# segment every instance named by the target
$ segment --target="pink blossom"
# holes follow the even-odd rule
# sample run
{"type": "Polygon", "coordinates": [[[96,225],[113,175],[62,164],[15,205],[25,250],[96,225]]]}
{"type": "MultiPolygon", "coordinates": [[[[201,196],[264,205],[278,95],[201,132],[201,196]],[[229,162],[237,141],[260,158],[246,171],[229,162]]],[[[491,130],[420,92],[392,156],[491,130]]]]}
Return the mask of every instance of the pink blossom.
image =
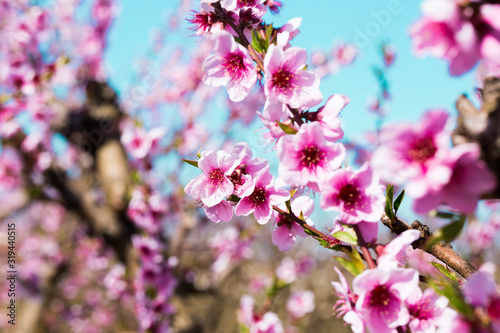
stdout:
{"type": "Polygon", "coordinates": [[[286,305],[288,312],[295,318],[300,318],[313,311],[315,307],[314,298],[314,293],[311,291],[306,291],[300,290],[292,293],[288,299],[286,305]]]}
{"type": "Polygon", "coordinates": [[[341,283],[335,281],[330,283],[335,289],[337,293],[336,294],[339,298],[334,306],[334,310],[337,314],[337,316],[343,316],[343,320],[347,323],[351,325],[351,328],[354,333],[364,333],[365,331],[364,322],[360,314],[356,312],[355,307],[356,301],[358,296],[354,294],[351,290],[347,281],[344,276],[338,268],[334,266],[334,268],[338,275],[341,283]]]}
{"type": "Polygon", "coordinates": [[[203,65],[203,70],[206,74],[203,78],[203,82],[212,86],[226,86],[230,99],[235,102],[239,102],[246,98],[254,86],[257,79],[257,74],[254,68],[253,61],[245,48],[236,42],[231,34],[224,31],[213,33],[212,38],[214,46],[214,55],[207,58],[203,65]]]}
{"type": "Polygon", "coordinates": [[[233,207],[227,202],[229,201],[222,200],[221,202],[211,207],[204,206],[204,209],[207,216],[212,222],[218,223],[222,221],[227,222],[231,220],[233,215],[233,207]]]}
{"type": "Polygon", "coordinates": [[[142,262],[148,262],[146,261],[152,262],[158,264],[163,261],[163,257],[160,252],[163,251],[163,246],[159,241],[154,238],[143,236],[134,235],[132,238],[132,244],[139,254],[142,262]]]}
{"type": "Polygon", "coordinates": [[[236,206],[235,210],[236,216],[247,215],[253,213],[258,223],[263,224],[267,223],[270,219],[273,213],[272,205],[278,205],[283,203],[290,199],[290,195],[288,191],[283,189],[278,188],[272,185],[273,177],[269,172],[269,166],[260,171],[255,178],[255,185],[252,193],[249,194],[241,199],[236,206]]]}
{"type": "MultiPolygon", "coordinates": [[[[296,240],[297,236],[305,237],[307,236],[300,225],[284,215],[277,213],[276,226],[272,234],[272,243],[278,247],[282,251],[287,251],[292,248],[296,240]]],[[[312,226],[313,222],[308,218],[314,210],[314,201],[308,197],[302,196],[300,197],[293,198],[290,205],[293,213],[298,217],[302,214],[307,224],[312,226]]],[[[278,206],[278,207],[286,211],[286,206],[282,204],[278,206]]]]}
{"type": "Polygon", "coordinates": [[[388,271],[377,269],[369,269],[355,277],[352,284],[354,293],[358,295],[355,308],[357,312],[361,313],[370,332],[384,333],[385,332],[395,332],[398,326],[406,325],[410,319],[410,315],[404,301],[418,288],[418,272],[412,269],[395,269],[388,271]]]}
{"type": "Polygon", "coordinates": [[[229,177],[237,166],[239,156],[222,151],[215,152],[202,152],[201,157],[198,161],[198,166],[203,173],[189,182],[185,188],[185,192],[192,197],[200,200],[208,207],[214,206],[233,193],[234,187],[229,177]]]}
{"type": "Polygon", "coordinates": [[[21,173],[23,168],[23,164],[21,158],[17,152],[13,149],[9,147],[4,147],[0,153],[0,186],[4,189],[11,189],[16,187],[20,185],[21,181],[21,173]]]}
{"type": "Polygon", "coordinates": [[[108,274],[103,278],[103,284],[106,288],[109,295],[111,299],[117,299],[121,297],[124,293],[127,287],[127,283],[124,280],[125,271],[125,267],[121,264],[117,264],[112,267],[108,274]]]}
{"type": "Polygon", "coordinates": [[[278,142],[277,149],[278,157],[280,161],[279,168],[280,177],[286,182],[296,185],[306,185],[318,191],[320,183],[332,172],[341,166],[345,156],[345,149],[342,144],[327,142],[318,122],[302,124],[297,134],[282,136],[278,142]]]}
{"type": "Polygon", "coordinates": [[[248,196],[255,188],[255,184],[254,179],[260,171],[269,165],[268,161],[262,158],[254,157],[249,145],[243,141],[234,145],[229,152],[239,156],[239,163],[229,178],[234,186],[234,194],[240,197],[248,196]]]}
{"type": "Polygon", "coordinates": [[[486,307],[489,303],[491,298],[497,295],[496,284],[494,276],[495,266],[491,263],[485,263],[480,267],[479,271],[473,274],[465,283],[462,290],[464,295],[467,302],[475,306],[481,306],[486,307]]]}
{"type": "Polygon", "coordinates": [[[396,55],[396,50],[395,46],[390,44],[385,44],[382,49],[384,58],[384,65],[387,67],[389,67],[393,65],[396,55]]]}
{"type": "Polygon", "coordinates": [[[317,118],[324,134],[325,138],[329,141],[336,141],[342,139],[344,134],[343,130],[340,127],[340,122],[339,115],[341,110],[350,103],[350,99],[347,96],[339,94],[335,94],[330,96],[324,106],[319,109],[317,118]]]}
{"type": "Polygon", "coordinates": [[[284,331],[281,322],[276,314],[272,312],[267,312],[263,315],[255,314],[254,307],[254,299],[249,295],[243,295],[240,301],[240,307],[238,311],[238,320],[242,323],[249,328],[249,333],[283,333],[284,331]]]}
{"type": "Polygon", "coordinates": [[[418,287],[415,291],[406,301],[411,318],[409,324],[411,332],[433,332],[441,319],[441,317],[448,304],[448,300],[446,297],[437,295],[430,287],[423,292],[418,287]]]}
{"type": "Polygon", "coordinates": [[[377,260],[377,266],[383,269],[388,269],[400,267],[404,267],[406,264],[406,252],[413,242],[420,238],[420,231],[416,230],[407,230],[401,234],[389,243],[382,248],[379,252],[379,256],[377,260]]]}
{"type": "Polygon", "coordinates": [[[314,267],[314,262],[312,258],[308,257],[304,257],[295,261],[289,257],[285,257],[276,269],[276,277],[282,281],[288,284],[293,282],[300,276],[308,273],[314,267]]]}
{"type": "Polygon", "coordinates": [[[339,65],[344,66],[348,65],[352,63],[356,57],[358,52],[357,51],[354,45],[346,44],[342,42],[341,44],[336,45],[332,53],[334,62],[339,65]]]}
{"type": "Polygon", "coordinates": [[[474,332],[473,327],[463,318],[456,311],[449,308],[445,308],[438,324],[438,328],[435,333],[451,333],[449,332],[458,333],[469,333],[474,332]]]}
{"type": "Polygon", "coordinates": [[[307,59],[307,54],[305,50],[298,47],[290,47],[284,51],[272,43],[269,47],[264,60],[265,73],[265,92],[268,99],[276,99],[282,103],[288,104],[291,108],[309,108],[319,103],[323,97],[319,89],[320,80],[318,76],[312,72],[304,70],[307,59]]]}
{"type": "Polygon", "coordinates": [[[139,128],[127,127],[123,130],[121,140],[126,149],[132,157],[139,159],[145,158],[149,154],[155,153],[158,149],[160,139],[165,135],[165,129],[161,127],[156,127],[146,132],[145,130],[139,128]]]}
{"type": "Polygon", "coordinates": [[[494,241],[500,229],[500,216],[494,215],[485,223],[481,223],[478,221],[471,221],[467,226],[466,232],[464,232],[464,236],[466,237],[465,242],[470,246],[472,251],[478,253],[476,252],[482,251],[491,247],[494,243],[494,241]]]}
{"type": "Polygon", "coordinates": [[[471,69],[477,62],[479,56],[478,47],[478,37],[473,25],[462,16],[458,2],[453,0],[427,0],[422,3],[421,8],[424,16],[411,27],[410,32],[414,45],[415,51],[418,55],[424,55],[429,54],[439,58],[447,59],[450,63],[450,75],[459,75],[471,69]]]}
{"type": "Polygon", "coordinates": [[[214,250],[216,258],[212,266],[212,270],[217,273],[220,273],[226,270],[231,265],[239,262],[244,259],[248,259],[252,257],[253,253],[251,247],[252,239],[248,239],[242,238],[241,232],[235,226],[230,226],[218,232],[208,240],[208,244],[211,249],[214,250]]]}
{"type": "Polygon", "coordinates": [[[298,17],[289,20],[286,24],[279,28],[277,36],[277,45],[284,49],[290,47],[289,42],[299,34],[300,32],[299,28],[302,22],[302,17],[298,17]]]}
{"type": "Polygon", "coordinates": [[[129,203],[127,213],[128,215],[135,224],[140,227],[151,233],[157,233],[160,229],[160,220],[167,208],[160,193],[156,192],[151,193],[147,199],[143,189],[137,188],[132,191],[132,197],[129,203]]]}
{"type": "Polygon", "coordinates": [[[380,135],[380,146],[375,152],[372,159],[372,168],[378,172],[385,181],[396,184],[401,184],[404,180],[409,180],[405,190],[413,197],[421,197],[433,189],[438,189],[448,182],[451,172],[450,168],[439,161],[446,155],[449,149],[449,134],[445,127],[448,120],[448,114],[443,110],[436,109],[426,112],[418,123],[414,124],[408,123],[390,125],[383,128],[380,135]]]}
{"type": "Polygon", "coordinates": [[[238,120],[244,125],[250,125],[256,117],[258,111],[262,110],[265,102],[265,98],[263,94],[253,90],[247,97],[245,100],[245,103],[239,103],[228,100],[228,104],[231,115],[230,114],[230,119],[238,120]]]}
{"type": "Polygon", "coordinates": [[[321,191],[321,196],[320,207],[326,210],[332,210],[340,212],[340,221],[349,224],[355,224],[363,221],[368,222],[374,222],[379,220],[383,213],[385,198],[378,183],[377,177],[374,176],[371,170],[366,163],[359,170],[355,171],[349,167],[335,171],[327,180],[321,191]]]}
{"type": "Polygon", "coordinates": [[[481,195],[496,188],[496,180],[494,176],[483,161],[479,160],[480,155],[480,151],[477,145],[473,144],[462,144],[453,148],[442,164],[450,169],[451,173],[446,184],[442,188],[427,192],[425,196],[418,198],[414,201],[414,210],[418,213],[425,213],[435,208],[441,203],[446,204],[456,210],[468,213],[473,212],[481,195]]]}

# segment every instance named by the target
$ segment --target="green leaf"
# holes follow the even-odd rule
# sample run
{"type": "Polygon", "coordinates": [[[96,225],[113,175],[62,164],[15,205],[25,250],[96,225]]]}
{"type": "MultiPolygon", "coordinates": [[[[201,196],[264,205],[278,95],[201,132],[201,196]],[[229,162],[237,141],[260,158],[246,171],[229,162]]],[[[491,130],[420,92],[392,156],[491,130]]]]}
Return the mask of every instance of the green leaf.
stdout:
{"type": "Polygon", "coordinates": [[[266,35],[268,40],[270,40],[271,37],[274,29],[273,30],[273,25],[271,24],[267,26],[266,29],[266,35]]]}
{"type": "Polygon", "coordinates": [[[440,272],[445,276],[450,279],[455,280],[453,281],[459,282],[457,275],[446,267],[439,263],[433,261],[433,262],[429,263],[432,265],[440,272]]]}
{"type": "Polygon", "coordinates": [[[457,221],[451,223],[447,225],[442,228],[443,240],[447,243],[449,243],[456,239],[460,234],[462,230],[465,223],[465,215],[462,214],[457,221]]]}
{"type": "Polygon", "coordinates": [[[462,230],[465,223],[465,215],[461,214],[456,220],[448,224],[442,228],[433,233],[433,236],[427,241],[426,245],[426,249],[430,249],[433,246],[440,242],[450,243],[457,238],[460,234],[462,230]]]}
{"type": "Polygon", "coordinates": [[[290,190],[290,197],[293,198],[293,197],[297,191],[299,189],[297,188],[290,190]]]}
{"type": "Polygon", "coordinates": [[[307,229],[303,229],[304,232],[309,235],[314,237],[314,235],[311,231],[307,229]]]}
{"type": "Polygon", "coordinates": [[[343,231],[339,231],[335,233],[331,236],[339,240],[352,245],[357,245],[357,239],[355,236],[343,231]]]}
{"type": "Polygon", "coordinates": [[[437,293],[448,298],[449,302],[457,311],[463,315],[468,318],[474,318],[474,309],[470,305],[465,302],[465,298],[461,292],[461,291],[456,283],[436,283],[435,281],[429,280],[428,283],[437,293]]]}
{"type": "Polygon", "coordinates": [[[347,254],[351,260],[348,260],[342,257],[335,256],[334,259],[336,260],[353,275],[356,276],[360,274],[364,271],[365,267],[361,258],[359,254],[356,250],[357,249],[353,248],[352,251],[346,250],[348,249],[343,249],[343,252],[347,254]]]}
{"type": "Polygon", "coordinates": [[[443,219],[451,219],[456,218],[457,215],[455,213],[444,211],[437,211],[434,216],[443,219]]]}
{"type": "Polygon", "coordinates": [[[287,210],[290,214],[292,212],[290,199],[285,202],[287,209],[287,210]]]}
{"type": "Polygon", "coordinates": [[[239,202],[241,199],[235,195],[234,194],[230,196],[229,196],[227,200],[233,202],[239,202]]]}
{"type": "Polygon", "coordinates": [[[386,191],[386,205],[385,210],[386,214],[393,223],[396,221],[394,221],[395,219],[393,205],[393,195],[394,187],[392,184],[388,184],[386,191]]]}
{"type": "Polygon", "coordinates": [[[391,221],[392,222],[394,222],[393,216],[393,212],[391,203],[387,197],[386,199],[385,212],[387,216],[391,221]]]}
{"type": "Polygon", "coordinates": [[[405,193],[404,189],[398,196],[394,202],[394,211],[395,215],[396,215],[399,208],[404,198],[405,193]]]}
{"type": "Polygon", "coordinates": [[[392,205],[393,199],[394,186],[392,184],[388,184],[386,191],[386,197],[388,198],[392,205]]]}
{"type": "Polygon", "coordinates": [[[190,160],[186,159],[182,159],[180,160],[188,164],[198,168],[198,161],[190,160]]]}
{"type": "Polygon", "coordinates": [[[277,123],[282,130],[287,134],[295,134],[299,131],[298,130],[291,126],[287,124],[282,123],[278,121],[277,122],[277,123]]]}

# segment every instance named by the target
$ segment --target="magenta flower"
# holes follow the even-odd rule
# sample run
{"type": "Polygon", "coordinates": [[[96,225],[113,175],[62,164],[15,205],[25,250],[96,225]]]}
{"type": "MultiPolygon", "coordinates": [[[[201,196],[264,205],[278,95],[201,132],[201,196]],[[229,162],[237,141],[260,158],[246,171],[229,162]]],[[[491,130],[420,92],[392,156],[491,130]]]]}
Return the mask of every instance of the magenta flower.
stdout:
{"type": "Polygon", "coordinates": [[[414,210],[418,213],[423,214],[435,208],[442,203],[446,204],[455,210],[467,213],[473,212],[481,195],[496,188],[496,180],[494,176],[483,161],[479,160],[480,155],[480,151],[477,145],[473,144],[462,144],[453,148],[443,162],[438,167],[443,165],[451,170],[451,175],[447,178],[448,182],[440,189],[428,192],[423,196],[414,200],[414,210]]]}
{"type": "Polygon", "coordinates": [[[420,232],[417,230],[407,230],[394,239],[386,245],[384,246],[382,250],[376,250],[379,252],[379,256],[377,260],[377,266],[383,269],[388,269],[400,267],[404,267],[406,264],[406,252],[413,242],[420,238],[420,232]]]}
{"type": "Polygon", "coordinates": [[[412,269],[395,269],[388,271],[377,269],[370,269],[355,277],[352,284],[354,293],[358,295],[355,308],[357,312],[361,314],[369,331],[378,333],[395,332],[398,326],[406,325],[410,319],[410,315],[404,301],[418,288],[419,277],[418,272],[412,269]]]}
{"type": "Polygon", "coordinates": [[[378,184],[377,178],[373,176],[372,170],[365,164],[357,171],[353,171],[350,167],[338,170],[333,173],[322,188],[320,206],[326,210],[332,210],[340,212],[339,218],[341,222],[349,224],[355,224],[363,221],[368,222],[374,222],[379,220],[383,213],[385,200],[381,187],[378,184]]]}
{"type": "Polygon", "coordinates": [[[422,294],[421,288],[416,288],[414,293],[406,300],[406,302],[411,319],[408,325],[412,332],[434,332],[448,304],[448,300],[446,297],[437,295],[431,288],[426,289],[422,294]]]}
{"type": "MultiPolygon", "coordinates": [[[[272,234],[272,243],[278,247],[282,251],[287,251],[292,248],[296,240],[297,236],[305,237],[307,236],[300,225],[282,214],[278,214],[276,221],[276,227],[272,234]]],[[[302,196],[296,198],[291,201],[291,208],[293,213],[297,216],[303,215],[307,224],[312,226],[313,222],[308,218],[314,210],[314,201],[308,197],[302,196]]],[[[286,210],[286,206],[282,204],[277,207],[286,210]]]]}
{"type": "Polygon", "coordinates": [[[497,295],[496,286],[497,286],[495,281],[494,274],[495,269],[493,263],[485,263],[480,267],[479,271],[473,274],[465,283],[462,290],[464,295],[467,302],[475,306],[481,306],[486,307],[489,303],[491,298],[497,295]]]}
{"type": "Polygon", "coordinates": [[[211,207],[204,206],[205,213],[209,219],[213,222],[218,223],[222,221],[227,222],[231,220],[233,215],[233,208],[226,200],[222,200],[221,202],[211,207]]]}
{"type": "Polygon", "coordinates": [[[329,141],[336,141],[342,139],[344,134],[343,130],[340,127],[340,120],[338,116],[340,112],[346,105],[350,103],[350,100],[347,96],[339,94],[335,94],[330,96],[324,106],[318,110],[318,119],[324,134],[325,138],[329,141]]]}
{"type": "Polygon", "coordinates": [[[448,119],[448,114],[443,110],[436,109],[426,112],[418,123],[414,124],[408,123],[390,125],[383,128],[380,137],[380,146],[375,152],[372,159],[372,168],[379,173],[384,180],[391,183],[399,184],[409,179],[406,189],[409,194],[414,197],[421,197],[431,190],[440,188],[447,183],[451,173],[450,169],[441,163],[430,170],[430,164],[446,155],[449,149],[449,133],[444,129],[448,119]]]}
{"type": "Polygon", "coordinates": [[[273,213],[272,205],[279,205],[290,199],[290,195],[288,191],[283,189],[277,188],[272,185],[273,177],[269,172],[269,167],[262,169],[255,178],[255,184],[253,192],[241,199],[236,206],[235,212],[238,217],[242,215],[246,216],[253,213],[258,223],[263,224],[267,223],[270,219],[273,213]]]}
{"type": "Polygon", "coordinates": [[[297,134],[282,136],[278,142],[277,149],[278,157],[280,161],[279,168],[280,177],[286,182],[291,184],[309,186],[319,192],[318,184],[326,179],[329,174],[341,166],[345,156],[345,149],[342,144],[327,142],[318,122],[302,124],[297,134]]]}
{"type": "Polygon", "coordinates": [[[305,50],[298,47],[291,47],[284,51],[271,43],[264,60],[265,73],[265,92],[267,97],[271,99],[276,99],[282,103],[288,104],[291,108],[309,108],[320,103],[323,97],[319,89],[320,80],[318,76],[312,72],[304,70],[307,59],[307,54],[305,50]]]}
{"type": "Polygon", "coordinates": [[[236,42],[231,34],[225,31],[214,32],[212,38],[214,46],[214,54],[206,59],[203,65],[203,70],[206,74],[203,78],[203,82],[212,86],[227,86],[229,97],[232,101],[236,102],[243,101],[253,88],[257,79],[257,73],[254,68],[253,61],[245,48],[236,42]]]}
{"type": "Polygon", "coordinates": [[[365,333],[365,326],[361,316],[356,312],[354,307],[356,303],[357,297],[351,290],[347,281],[344,276],[338,268],[334,267],[335,270],[339,276],[340,282],[331,282],[331,284],[337,292],[335,293],[339,298],[334,306],[334,310],[337,314],[337,316],[343,316],[343,320],[347,323],[351,325],[351,328],[354,333],[365,333]]]}
{"type": "Polygon", "coordinates": [[[223,151],[215,152],[202,152],[201,157],[198,161],[198,166],[203,173],[189,182],[185,188],[185,192],[193,198],[201,200],[208,208],[216,205],[233,193],[234,187],[229,177],[237,166],[239,161],[237,155],[228,153],[223,151]]]}
{"type": "Polygon", "coordinates": [[[313,311],[315,307],[314,299],[315,297],[313,291],[308,291],[300,290],[292,293],[288,299],[286,305],[288,312],[295,318],[301,318],[307,314],[313,311]]]}
{"type": "Polygon", "coordinates": [[[232,173],[230,177],[229,177],[234,186],[234,194],[240,197],[246,196],[254,190],[255,184],[253,180],[261,170],[268,166],[268,161],[262,158],[254,158],[251,150],[248,144],[243,142],[238,143],[231,149],[230,153],[239,156],[239,163],[232,173]]]}
{"type": "Polygon", "coordinates": [[[477,62],[479,58],[478,45],[478,37],[473,25],[463,17],[458,2],[454,0],[428,0],[423,2],[421,8],[424,16],[411,27],[410,32],[414,45],[415,51],[419,55],[430,55],[448,60],[450,64],[450,75],[459,75],[471,69],[477,62]]]}

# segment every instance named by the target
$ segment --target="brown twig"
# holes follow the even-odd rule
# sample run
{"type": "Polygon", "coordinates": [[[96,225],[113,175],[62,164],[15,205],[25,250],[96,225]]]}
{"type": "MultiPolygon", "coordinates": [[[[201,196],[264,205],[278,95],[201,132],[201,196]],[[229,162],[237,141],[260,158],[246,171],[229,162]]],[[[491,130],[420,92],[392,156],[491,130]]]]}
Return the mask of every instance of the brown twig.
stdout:
{"type": "Polygon", "coordinates": [[[302,228],[307,230],[315,237],[321,239],[328,239],[332,238],[330,236],[323,233],[313,227],[309,225],[304,221],[292,213],[287,212],[284,210],[276,206],[273,206],[273,209],[277,212],[291,219],[295,222],[299,224],[302,228]]]}
{"type": "Polygon", "coordinates": [[[396,222],[394,224],[385,214],[381,219],[382,223],[388,227],[393,232],[399,235],[404,231],[413,229],[421,231],[421,238],[413,243],[413,247],[422,249],[436,257],[463,277],[467,279],[477,270],[474,266],[462,258],[459,254],[455,252],[450,244],[442,243],[434,245],[429,249],[425,249],[425,245],[426,241],[431,235],[426,225],[424,225],[418,221],[415,221],[411,226],[403,220],[396,218],[396,222]]]}

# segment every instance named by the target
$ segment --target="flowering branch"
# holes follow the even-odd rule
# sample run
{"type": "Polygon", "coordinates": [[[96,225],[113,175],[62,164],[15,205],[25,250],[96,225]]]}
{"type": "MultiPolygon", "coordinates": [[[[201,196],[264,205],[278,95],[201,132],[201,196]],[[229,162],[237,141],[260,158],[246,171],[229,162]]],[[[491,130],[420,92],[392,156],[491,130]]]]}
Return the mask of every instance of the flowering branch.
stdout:
{"type": "Polygon", "coordinates": [[[258,65],[261,71],[265,73],[263,62],[261,58],[253,48],[241,29],[235,25],[231,18],[227,15],[226,11],[222,8],[220,2],[211,4],[217,14],[219,15],[222,21],[230,25],[233,30],[237,33],[240,40],[243,46],[247,48],[252,58],[258,65]]]}
{"type": "Polygon", "coordinates": [[[331,238],[330,236],[323,233],[313,227],[309,225],[304,221],[292,213],[286,211],[274,205],[273,208],[275,211],[291,219],[297,223],[304,229],[309,231],[313,236],[317,238],[326,240],[331,238]]]}

